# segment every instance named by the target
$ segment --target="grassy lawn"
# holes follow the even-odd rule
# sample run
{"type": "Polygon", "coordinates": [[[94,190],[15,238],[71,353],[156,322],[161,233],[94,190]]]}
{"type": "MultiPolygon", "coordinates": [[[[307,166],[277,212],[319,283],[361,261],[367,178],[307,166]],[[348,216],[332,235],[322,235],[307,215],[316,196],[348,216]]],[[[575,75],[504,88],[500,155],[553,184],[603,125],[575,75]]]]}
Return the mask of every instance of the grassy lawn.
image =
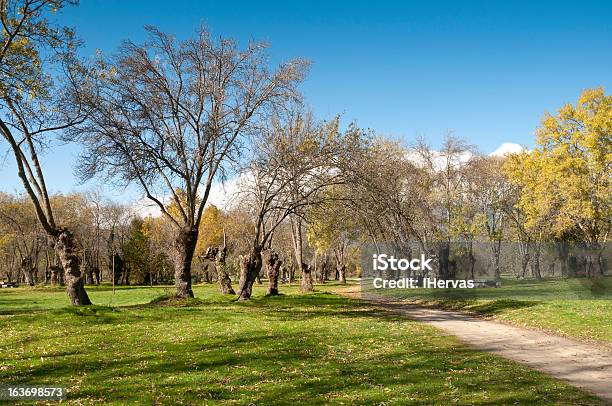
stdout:
{"type": "Polygon", "coordinates": [[[398,289],[370,292],[405,299],[425,305],[452,310],[461,310],[527,327],[538,328],[574,338],[599,341],[605,343],[612,343],[612,277],[607,277],[593,282],[584,278],[569,279],[563,280],[555,279],[539,281],[529,280],[503,280],[500,288],[457,289],[451,290],[423,289],[398,289]]]}
{"type": "Polygon", "coordinates": [[[169,290],[165,288],[120,288],[114,296],[108,287],[88,288],[95,306],[84,308],[70,308],[62,291],[55,288],[0,290],[0,381],[4,384],[45,384],[62,385],[68,388],[68,402],[72,404],[120,404],[138,401],[145,404],[293,404],[300,402],[311,404],[515,404],[601,404],[598,400],[564,383],[507,360],[472,350],[429,326],[386,314],[363,302],[323,292],[301,296],[293,289],[284,289],[288,294],[272,298],[263,297],[263,289],[257,287],[255,300],[240,304],[217,294],[214,286],[200,286],[195,289],[198,299],[182,302],[151,300],[169,290]]]}

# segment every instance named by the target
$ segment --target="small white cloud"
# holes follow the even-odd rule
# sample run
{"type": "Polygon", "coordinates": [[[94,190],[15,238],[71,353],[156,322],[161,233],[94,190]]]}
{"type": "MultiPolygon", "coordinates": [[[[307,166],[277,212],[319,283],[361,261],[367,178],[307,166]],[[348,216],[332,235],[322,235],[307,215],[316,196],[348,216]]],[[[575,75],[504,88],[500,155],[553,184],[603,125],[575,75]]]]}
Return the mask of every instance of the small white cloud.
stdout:
{"type": "Polygon", "coordinates": [[[495,156],[502,157],[511,154],[521,153],[527,149],[518,144],[514,143],[502,143],[496,150],[489,154],[491,156],[495,156]]]}
{"type": "Polygon", "coordinates": [[[161,216],[161,211],[159,207],[156,203],[146,197],[142,197],[135,201],[131,205],[131,212],[138,216],[145,218],[149,216],[153,217],[157,217],[161,216]]]}

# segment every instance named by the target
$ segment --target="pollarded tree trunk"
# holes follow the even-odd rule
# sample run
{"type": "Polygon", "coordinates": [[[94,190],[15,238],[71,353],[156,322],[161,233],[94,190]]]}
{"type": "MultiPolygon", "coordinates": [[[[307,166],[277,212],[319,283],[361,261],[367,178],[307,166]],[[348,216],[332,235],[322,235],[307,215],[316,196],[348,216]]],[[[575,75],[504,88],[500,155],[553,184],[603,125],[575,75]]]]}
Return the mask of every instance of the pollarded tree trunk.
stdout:
{"type": "Polygon", "coordinates": [[[267,295],[279,295],[278,286],[278,280],[281,266],[282,262],[280,259],[278,254],[272,249],[269,249],[262,252],[263,261],[266,267],[266,270],[269,281],[268,291],[267,295]]]}
{"type": "Polygon", "coordinates": [[[301,279],[301,290],[304,292],[310,292],[314,291],[312,277],[312,268],[308,265],[304,263],[302,263],[301,268],[302,272],[301,279]]]}
{"type": "Polygon", "coordinates": [[[22,259],[21,264],[22,271],[25,283],[29,285],[29,286],[33,286],[35,285],[33,277],[33,272],[32,263],[29,257],[27,257],[22,259]]]}
{"type": "Polygon", "coordinates": [[[68,230],[64,228],[56,229],[52,238],[53,245],[58,257],[64,271],[64,280],[66,284],[66,291],[70,299],[72,305],[90,305],[92,304],[84,287],[83,277],[81,273],[79,258],[77,254],[77,249],[73,234],[68,230]]]}
{"type": "Polygon", "coordinates": [[[238,289],[238,300],[246,300],[250,299],[252,292],[252,287],[261,269],[262,264],[261,257],[261,250],[254,249],[251,253],[240,257],[240,277],[238,289]]]}
{"type": "Polygon", "coordinates": [[[190,229],[188,228],[179,231],[174,243],[175,256],[174,260],[175,272],[175,277],[176,297],[183,298],[193,298],[194,296],[192,289],[191,278],[191,267],[197,241],[198,230],[195,228],[190,229]]]}
{"type": "Polygon", "coordinates": [[[225,246],[221,249],[220,249],[216,256],[216,265],[218,277],[218,281],[219,289],[222,294],[236,294],[231,285],[231,280],[227,271],[226,264],[227,247],[225,246]]]}

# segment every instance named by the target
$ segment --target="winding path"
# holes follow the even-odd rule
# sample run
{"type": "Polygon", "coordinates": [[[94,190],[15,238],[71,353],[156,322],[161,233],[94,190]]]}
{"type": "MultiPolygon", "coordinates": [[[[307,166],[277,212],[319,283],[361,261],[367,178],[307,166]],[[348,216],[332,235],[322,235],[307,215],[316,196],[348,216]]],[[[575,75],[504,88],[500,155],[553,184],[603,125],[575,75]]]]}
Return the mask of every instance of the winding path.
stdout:
{"type": "MultiPolygon", "coordinates": [[[[521,328],[470,316],[463,313],[426,308],[405,302],[393,302],[369,298],[371,302],[392,312],[404,315],[408,318],[429,324],[457,338],[476,349],[489,352],[513,360],[563,380],[612,404],[612,352],[607,349],[561,337],[540,331],[521,328]]],[[[342,292],[356,298],[355,292],[342,292]]]]}
{"type": "Polygon", "coordinates": [[[519,328],[491,321],[475,318],[461,313],[430,309],[408,304],[380,303],[386,308],[415,320],[427,323],[457,337],[472,347],[498,355],[519,362],[563,380],[590,393],[612,404],[612,352],[591,345],[533,330],[519,328]]]}

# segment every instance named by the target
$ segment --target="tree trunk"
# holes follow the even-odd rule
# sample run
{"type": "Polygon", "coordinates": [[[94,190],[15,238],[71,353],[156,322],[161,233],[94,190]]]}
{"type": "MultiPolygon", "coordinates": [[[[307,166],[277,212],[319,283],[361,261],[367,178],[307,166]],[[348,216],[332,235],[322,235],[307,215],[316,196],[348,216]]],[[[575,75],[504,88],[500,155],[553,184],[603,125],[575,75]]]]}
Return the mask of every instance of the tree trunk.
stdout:
{"type": "Polygon", "coordinates": [[[30,286],[34,286],[35,284],[33,279],[32,264],[31,259],[27,257],[22,259],[21,264],[22,271],[25,283],[29,285],[30,286]]]}
{"type": "Polygon", "coordinates": [[[501,239],[497,238],[491,242],[491,264],[494,272],[495,280],[499,280],[501,277],[500,261],[501,245],[501,239]]]}
{"type": "Polygon", "coordinates": [[[86,278],[85,283],[89,285],[93,284],[94,282],[93,275],[93,271],[89,265],[86,266],[85,276],[86,278]]]}
{"type": "Polygon", "coordinates": [[[192,289],[191,278],[191,267],[197,241],[198,232],[197,228],[190,229],[186,228],[179,231],[174,243],[175,255],[174,261],[175,271],[175,277],[176,297],[181,298],[193,298],[194,296],[192,289]]]}
{"type": "Polygon", "coordinates": [[[346,282],[346,267],[343,263],[338,270],[337,268],[338,278],[339,282],[345,284],[346,282]]]}
{"type": "Polygon", "coordinates": [[[439,278],[445,280],[450,278],[451,270],[450,261],[449,256],[450,258],[450,245],[448,241],[444,241],[438,251],[439,265],[439,278]]]}
{"type": "Polygon", "coordinates": [[[63,274],[63,270],[61,267],[57,266],[52,266],[50,267],[51,277],[51,284],[54,286],[58,285],[62,286],[64,285],[63,274]]]}
{"type": "Polygon", "coordinates": [[[542,279],[540,267],[540,259],[541,243],[536,243],[535,246],[534,254],[532,260],[532,271],[533,275],[537,280],[541,280],[542,279]]]}
{"type": "Polygon", "coordinates": [[[530,243],[528,242],[523,242],[519,241],[519,249],[521,256],[521,278],[525,278],[528,265],[530,261],[530,249],[529,247],[530,243]]]}
{"type": "Polygon", "coordinates": [[[262,265],[261,258],[261,252],[255,248],[249,255],[240,256],[240,276],[238,290],[238,300],[246,300],[250,299],[252,292],[252,287],[258,275],[262,265]]]}
{"type": "Polygon", "coordinates": [[[312,277],[312,268],[306,264],[302,262],[301,268],[302,272],[301,277],[301,288],[302,292],[310,292],[314,291],[312,277]]]}
{"type": "Polygon", "coordinates": [[[231,280],[227,272],[226,267],[226,263],[227,247],[224,246],[218,253],[216,256],[216,265],[218,277],[218,281],[219,289],[222,294],[229,294],[233,295],[235,292],[231,285],[231,280]]]}
{"type": "Polygon", "coordinates": [[[63,228],[56,230],[53,239],[53,245],[64,271],[64,279],[67,287],[66,291],[71,301],[72,305],[90,305],[92,304],[84,287],[84,283],[80,268],[79,258],[76,252],[77,249],[73,234],[68,230],[63,228]]]}
{"type": "Polygon", "coordinates": [[[269,249],[262,252],[263,260],[266,266],[266,270],[269,282],[268,291],[267,295],[279,295],[278,286],[278,280],[281,266],[282,262],[279,257],[278,254],[271,249],[269,249]]]}

